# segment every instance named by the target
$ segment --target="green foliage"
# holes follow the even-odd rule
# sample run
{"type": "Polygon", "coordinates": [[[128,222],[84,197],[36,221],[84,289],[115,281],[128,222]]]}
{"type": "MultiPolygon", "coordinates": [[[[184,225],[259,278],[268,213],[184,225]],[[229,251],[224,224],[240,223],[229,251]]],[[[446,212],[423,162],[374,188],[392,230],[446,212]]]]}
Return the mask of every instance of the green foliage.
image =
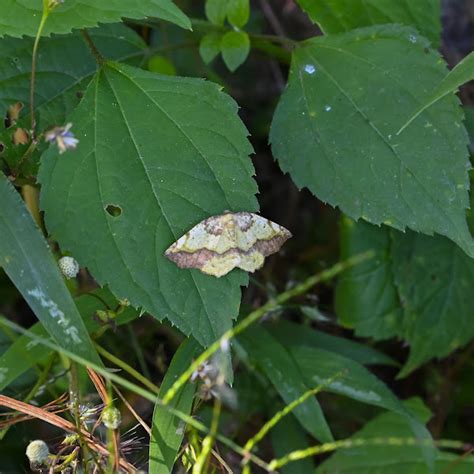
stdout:
{"type": "MultiPolygon", "coordinates": [[[[298,449],[303,449],[308,446],[308,443],[304,433],[300,429],[298,424],[294,417],[291,414],[284,418],[273,428],[271,433],[272,445],[276,456],[280,457],[298,449]]],[[[307,458],[300,461],[295,462],[283,467],[280,472],[283,474],[299,474],[305,472],[314,472],[314,464],[310,458],[307,458]]]]}
{"type": "Polygon", "coordinates": [[[221,49],[221,43],[222,35],[215,33],[211,33],[204,35],[200,42],[199,48],[199,52],[201,57],[206,64],[208,64],[214,60],[219,54],[221,49]]]}
{"type": "Polygon", "coordinates": [[[474,262],[452,242],[442,237],[427,237],[410,231],[405,234],[386,228],[377,228],[361,222],[357,224],[347,219],[343,223],[342,244],[345,257],[369,247],[377,251],[377,258],[373,261],[362,265],[356,270],[351,270],[339,281],[337,296],[337,311],[342,323],[355,329],[359,335],[383,339],[397,336],[410,344],[410,356],[400,376],[405,375],[434,357],[444,357],[473,338],[474,332],[471,321],[470,298],[474,281],[474,262]],[[374,309],[368,313],[367,307],[374,309]]]}
{"type": "Polygon", "coordinates": [[[222,39],[220,45],[222,57],[229,70],[233,72],[241,65],[245,62],[250,50],[250,41],[247,33],[243,32],[232,31],[225,33],[222,39]]]}
{"type": "MultiPolygon", "coordinates": [[[[303,376],[295,362],[282,344],[272,337],[265,329],[254,327],[239,337],[239,341],[243,346],[249,357],[264,373],[286,404],[290,403],[315,386],[305,384],[303,376]]],[[[322,442],[327,442],[333,439],[331,432],[319,405],[315,398],[311,398],[296,408],[293,412],[301,424],[309,433],[322,442]]]]}
{"type": "MultiPolygon", "coordinates": [[[[37,65],[37,77],[35,86],[36,96],[35,107],[40,129],[63,123],[66,117],[80,103],[80,97],[98,67],[80,32],[65,36],[55,35],[41,40],[41,57],[37,65]]],[[[29,127],[29,88],[31,68],[31,51],[33,47],[33,40],[29,38],[20,39],[6,38],[0,41],[0,58],[2,65],[0,72],[0,109],[4,115],[9,105],[21,101],[24,105],[19,121],[29,127]]],[[[129,28],[119,24],[103,26],[88,32],[100,52],[106,57],[121,61],[134,61],[135,63],[143,57],[145,44],[141,38],[129,28]]]]}
{"type": "MultiPolygon", "coordinates": [[[[22,335],[16,339],[0,357],[0,367],[8,367],[8,373],[4,376],[0,382],[0,392],[2,391],[29,369],[41,363],[51,355],[53,351],[34,341],[28,336],[22,335]]],[[[80,314],[89,333],[94,332],[107,325],[107,321],[101,322],[96,316],[97,310],[106,310],[117,305],[117,301],[107,289],[100,289],[76,298],[75,303],[80,314]]],[[[131,308],[127,308],[108,323],[115,327],[125,324],[138,317],[138,312],[131,308]]],[[[36,323],[30,330],[36,335],[42,337],[46,337],[47,333],[41,323],[36,323]]]]}
{"type": "MultiPolygon", "coordinates": [[[[185,424],[175,416],[157,403],[154,409],[152,425],[152,434],[150,440],[149,467],[149,471],[158,474],[165,474],[171,472],[179,449],[183,439],[185,431],[185,424]]],[[[185,370],[199,350],[199,345],[193,339],[187,339],[179,348],[175,354],[160,388],[159,398],[161,399],[177,377],[185,370]]],[[[191,412],[192,404],[195,391],[195,385],[188,383],[180,391],[172,403],[173,408],[187,414],[191,412]]]]}
{"type": "Polygon", "coordinates": [[[420,115],[401,135],[396,135],[405,117],[410,116],[433,88],[445,75],[445,69],[438,55],[429,49],[426,41],[413,30],[397,26],[370,27],[345,34],[312,39],[296,50],[293,56],[288,89],[283,94],[273,120],[271,138],[273,151],[283,170],[289,172],[298,187],[307,187],[321,200],[335,206],[354,219],[362,218],[374,224],[384,223],[402,230],[407,227],[428,234],[435,232],[449,237],[469,254],[474,256],[474,245],[465,220],[469,188],[468,171],[470,167],[466,146],[467,140],[457,99],[446,96],[420,115]],[[449,155],[449,167],[445,162],[449,155]]]}
{"type": "Polygon", "coordinates": [[[441,21],[440,2],[436,0],[419,0],[415,2],[408,0],[297,0],[302,9],[306,11],[310,18],[321,27],[325,33],[334,33],[345,32],[360,27],[379,24],[396,23],[408,26],[414,26],[437,47],[439,43],[441,28],[441,21]]]}
{"type": "MultiPolygon", "coordinates": [[[[48,35],[52,33],[69,33],[73,29],[96,27],[100,23],[111,23],[119,21],[124,17],[139,19],[147,17],[156,17],[172,22],[184,28],[190,29],[191,25],[188,17],[182,12],[169,0],[69,0],[54,8],[49,15],[43,34],[48,35]]],[[[7,35],[15,37],[20,37],[24,35],[32,36],[36,35],[42,14],[42,2],[35,0],[23,0],[19,2],[15,0],[0,0],[0,11],[2,11],[2,21],[0,27],[0,36],[7,35]]]]}
{"type": "MultiPolygon", "coordinates": [[[[62,276],[47,244],[20,197],[4,175],[0,172],[0,200],[3,204],[0,208],[0,264],[21,293],[48,333],[59,346],[66,348],[87,360],[98,363],[99,359],[75,304],[65,284],[62,276]]],[[[9,367],[2,367],[1,373],[3,378],[8,375],[9,367]]]]}
{"type": "MultiPolygon", "coordinates": [[[[413,474],[426,474],[428,471],[417,447],[402,444],[401,446],[384,446],[381,450],[380,446],[368,446],[354,447],[349,450],[339,452],[333,455],[316,469],[316,474],[324,474],[332,472],[343,474],[395,474],[401,471],[413,474]]],[[[393,413],[385,413],[368,422],[363,428],[354,435],[353,440],[396,437],[403,438],[410,438],[410,428],[405,417],[393,413]]],[[[474,460],[470,457],[462,458],[446,451],[437,451],[434,473],[439,474],[450,472],[457,474],[468,474],[472,472],[474,460]]],[[[423,422],[427,422],[431,414],[419,399],[414,399],[406,402],[406,407],[423,422]]]]}
{"type": "MultiPolygon", "coordinates": [[[[474,130],[470,85],[455,93],[474,76],[473,52],[449,72],[447,67],[461,58],[453,43],[464,38],[461,26],[451,22],[454,9],[436,0],[298,0],[278,10],[272,2],[241,0],[179,0],[179,8],[170,0],[0,0],[0,111],[0,313],[0,408],[1,465],[9,472],[28,470],[17,463],[24,452],[23,414],[39,418],[41,429],[30,423],[27,439],[43,438],[52,453],[41,470],[85,471],[145,470],[162,474],[187,469],[192,472],[375,473],[435,474],[473,471],[468,444],[473,387],[469,371],[473,362],[473,330],[470,290],[474,284],[474,221],[469,199],[474,130]],[[218,279],[194,269],[182,269],[165,257],[165,250],[196,224],[225,211],[258,211],[257,191],[263,215],[289,228],[294,237],[252,277],[237,269],[218,279]],[[100,412],[99,398],[122,413],[122,425],[105,433],[87,418],[100,412]],[[62,255],[77,259],[82,269],[65,282],[55,261],[62,255]],[[72,433],[80,425],[85,438],[58,439],[59,426],[72,433]],[[400,401],[413,395],[422,396],[432,415],[420,400],[400,401]],[[98,355],[122,372],[104,367],[98,355]],[[311,191],[298,194],[292,182],[311,191]],[[271,163],[272,152],[285,176],[271,163]],[[441,44],[441,13],[446,20],[441,44]]],[[[211,256],[219,232],[207,223],[208,238],[198,260],[211,256]]],[[[274,246],[261,239],[254,248],[266,254],[274,246]]],[[[249,243],[238,233],[239,251],[249,243]]]]}
{"type": "Polygon", "coordinates": [[[42,185],[42,207],[45,211],[48,228],[66,251],[71,251],[92,273],[101,284],[108,284],[118,298],[127,297],[134,306],[142,307],[160,319],[167,318],[186,334],[192,333],[201,344],[207,345],[230,327],[232,318],[237,316],[240,300],[240,286],[248,283],[244,272],[234,272],[218,280],[195,270],[183,270],[163,256],[166,248],[194,225],[208,216],[230,210],[256,210],[255,183],[251,177],[254,168],[248,158],[251,148],[246,138],[247,131],[237,117],[235,104],[213,84],[194,79],[172,78],[109,62],[95,77],[76,111],[69,118],[80,141],[77,151],[70,153],[72,159],[64,159],[52,148],[43,156],[40,177],[42,185]],[[109,205],[117,206],[122,213],[115,217],[106,212],[109,205]],[[140,186],[140,193],[135,192],[135,186],[140,186]]]}

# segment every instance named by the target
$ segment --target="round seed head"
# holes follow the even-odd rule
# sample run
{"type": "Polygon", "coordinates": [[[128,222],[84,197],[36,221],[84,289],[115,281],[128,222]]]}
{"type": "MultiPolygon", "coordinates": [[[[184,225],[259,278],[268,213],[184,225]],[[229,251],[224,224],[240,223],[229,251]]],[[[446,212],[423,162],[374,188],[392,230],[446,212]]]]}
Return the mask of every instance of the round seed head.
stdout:
{"type": "Polygon", "coordinates": [[[26,454],[31,464],[37,464],[41,465],[46,461],[50,453],[47,444],[42,440],[35,440],[30,442],[26,449],[26,454]]]}

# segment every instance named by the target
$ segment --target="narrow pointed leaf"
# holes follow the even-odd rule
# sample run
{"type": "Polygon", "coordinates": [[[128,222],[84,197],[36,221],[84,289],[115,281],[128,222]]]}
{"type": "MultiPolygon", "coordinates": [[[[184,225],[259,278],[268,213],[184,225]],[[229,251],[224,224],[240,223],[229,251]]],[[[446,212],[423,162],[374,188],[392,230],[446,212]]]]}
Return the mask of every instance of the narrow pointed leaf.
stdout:
{"type": "MultiPolygon", "coordinates": [[[[325,390],[334,392],[364,403],[381,407],[398,414],[406,418],[411,429],[411,435],[420,440],[431,441],[431,435],[424,425],[410,413],[385,384],[360,364],[342,356],[320,349],[293,346],[289,350],[291,354],[301,371],[307,383],[314,386],[323,382],[338,373],[342,371],[342,375],[327,386],[325,390]]],[[[435,452],[433,447],[426,445],[418,449],[419,454],[423,453],[423,458],[427,466],[431,466],[434,459],[435,452]]]]}
{"type": "MultiPolygon", "coordinates": [[[[149,471],[158,474],[167,474],[171,472],[185,433],[185,424],[168,411],[156,403],[153,415],[152,428],[152,435],[150,441],[149,466],[149,471]]],[[[163,396],[176,380],[188,367],[192,362],[193,358],[198,354],[200,346],[192,338],[184,341],[174,356],[161,385],[160,389],[159,398],[163,396]]],[[[189,382],[176,394],[171,403],[171,407],[185,414],[190,414],[196,386],[189,382]]]]}
{"type": "Polygon", "coordinates": [[[354,219],[362,218],[374,224],[384,223],[400,230],[408,228],[428,234],[438,233],[453,239],[468,255],[474,256],[474,243],[466,223],[465,212],[469,205],[468,199],[470,162],[467,150],[467,135],[462,122],[462,111],[456,97],[447,96],[422,113],[403,133],[396,135],[406,117],[414,112],[446,74],[446,67],[438,54],[430,50],[428,42],[412,29],[394,25],[358,29],[348,33],[309,40],[294,52],[288,88],[284,93],[274,116],[271,133],[272,149],[283,170],[289,173],[299,187],[307,187],[321,200],[335,206],[354,219]]]}
{"type": "MultiPolygon", "coordinates": [[[[100,360],[93,346],[88,333],[50,250],[41,233],[20,197],[3,173],[0,173],[0,250],[0,264],[23,296],[50,336],[54,339],[57,344],[86,359],[100,364],[100,360]]],[[[5,372],[9,368],[4,366],[3,375],[8,376],[5,372]]]]}
{"type": "Polygon", "coordinates": [[[95,77],[76,111],[67,119],[73,123],[73,130],[80,141],[76,150],[60,156],[54,147],[43,156],[39,177],[42,184],[41,202],[48,228],[64,249],[69,249],[102,285],[107,284],[118,298],[128,298],[133,306],[143,308],[161,320],[167,318],[186,334],[192,334],[201,344],[208,345],[231,326],[231,320],[238,315],[242,286],[249,280],[244,272],[236,271],[218,279],[195,270],[180,269],[163,255],[170,245],[201,220],[224,211],[257,210],[256,185],[252,178],[253,166],[248,156],[252,149],[246,137],[247,131],[239,119],[235,103],[214,84],[200,80],[162,76],[123,65],[108,63],[95,77]]]}
{"type": "MultiPolygon", "coordinates": [[[[237,338],[246,351],[250,359],[256,363],[261,369],[287,405],[297,399],[310,389],[315,387],[318,383],[311,385],[306,384],[303,375],[297,365],[284,346],[277,341],[268,331],[261,327],[252,327],[237,338]]],[[[333,438],[331,432],[317,399],[312,397],[296,408],[293,413],[306,431],[322,442],[330,442],[333,438]]]]}
{"type": "MultiPolygon", "coordinates": [[[[43,35],[48,35],[52,33],[69,33],[73,29],[96,27],[100,23],[111,23],[120,21],[124,17],[139,19],[150,17],[154,17],[172,22],[184,28],[191,29],[190,19],[169,0],[67,0],[67,1],[53,9],[47,20],[43,35]]],[[[0,9],[2,15],[0,26],[0,36],[7,35],[20,38],[24,35],[35,36],[41,19],[43,2],[35,0],[0,0],[0,9]]]]}
{"type": "MultiPolygon", "coordinates": [[[[45,346],[25,335],[21,335],[16,339],[4,353],[0,355],[0,374],[2,373],[2,368],[8,368],[8,372],[3,377],[0,375],[0,391],[4,390],[11,383],[33,366],[45,360],[52,351],[45,346]]],[[[95,331],[101,327],[99,323],[94,317],[97,310],[104,310],[116,307],[117,301],[107,289],[99,289],[95,291],[75,298],[75,302],[80,314],[89,333],[95,331]],[[104,306],[105,302],[109,306],[104,306]]],[[[125,308],[113,321],[114,325],[119,326],[128,322],[138,317],[139,313],[131,308],[125,308]]],[[[29,329],[30,331],[43,338],[47,336],[47,332],[39,321],[29,329]]]]}

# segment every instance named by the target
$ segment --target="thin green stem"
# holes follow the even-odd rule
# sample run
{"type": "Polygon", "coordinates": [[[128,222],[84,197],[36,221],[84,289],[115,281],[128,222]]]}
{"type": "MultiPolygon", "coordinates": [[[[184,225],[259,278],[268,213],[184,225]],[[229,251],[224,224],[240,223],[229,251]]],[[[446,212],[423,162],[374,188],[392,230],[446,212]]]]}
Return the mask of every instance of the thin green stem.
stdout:
{"type": "Polygon", "coordinates": [[[153,393],[158,394],[159,392],[159,387],[154,384],[145,377],[135,369],[96,343],[95,342],[95,346],[99,354],[126,372],[153,392],[153,393]]]}
{"type": "MultiPolygon", "coordinates": [[[[207,434],[211,431],[205,425],[191,416],[184,413],[165,404],[151,392],[108,370],[94,362],[86,359],[66,349],[59,346],[47,338],[39,336],[0,315],[0,323],[25,336],[71,359],[84,366],[92,369],[101,375],[106,379],[112,381],[151,402],[164,407],[167,411],[198,431],[207,434]]],[[[220,434],[216,434],[216,439],[243,457],[248,455],[243,448],[228,438],[220,434]]],[[[250,454],[249,456],[251,461],[263,469],[269,472],[271,471],[268,464],[256,455],[250,454]]]]}
{"type": "Polygon", "coordinates": [[[261,441],[266,434],[284,417],[293,411],[297,407],[303,403],[309,398],[315,395],[331,384],[335,380],[341,376],[343,372],[339,372],[323,383],[314,388],[309,390],[279,411],[269,420],[261,428],[252,438],[248,440],[244,447],[245,450],[251,451],[256,444],[261,441]]]}
{"type": "Polygon", "coordinates": [[[466,443],[454,440],[440,440],[436,441],[430,440],[421,441],[415,438],[389,437],[379,437],[375,438],[369,438],[365,439],[361,438],[340,440],[310,447],[305,449],[294,451],[280,458],[272,460],[269,465],[272,470],[278,469],[291,462],[303,459],[311,456],[318,455],[334,451],[340,449],[350,449],[358,447],[367,446],[435,446],[442,448],[461,450],[466,450],[466,443]]]}
{"type": "Polygon", "coordinates": [[[303,294],[317,284],[331,279],[347,269],[352,267],[373,257],[375,252],[369,251],[364,253],[356,255],[344,261],[338,263],[332,267],[317,274],[309,278],[302,283],[289,290],[285,291],[256,310],[250,313],[247,317],[234,327],[225,332],[222,337],[212,344],[198,357],[193,362],[188,368],[175,382],[168,390],[163,397],[163,404],[168,404],[176,395],[180,389],[187,381],[198,367],[207,360],[223,345],[227,345],[229,340],[242,332],[255,322],[271,311],[276,309],[282,304],[294,297],[303,294]]]}
{"type": "Polygon", "coordinates": [[[201,444],[202,448],[200,453],[193,467],[193,474],[202,474],[209,471],[207,469],[209,458],[209,454],[211,453],[213,444],[217,433],[221,408],[221,401],[216,397],[214,404],[213,415],[209,434],[205,437],[201,444]]]}
{"type": "Polygon", "coordinates": [[[42,15],[38,29],[36,35],[33,47],[32,56],[31,76],[30,85],[30,104],[31,132],[32,142],[36,141],[35,140],[35,131],[36,127],[35,108],[34,104],[35,84],[36,73],[37,53],[39,44],[42,33],[48,17],[50,12],[50,9],[46,0],[43,0],[43,8],[42,15]]]}

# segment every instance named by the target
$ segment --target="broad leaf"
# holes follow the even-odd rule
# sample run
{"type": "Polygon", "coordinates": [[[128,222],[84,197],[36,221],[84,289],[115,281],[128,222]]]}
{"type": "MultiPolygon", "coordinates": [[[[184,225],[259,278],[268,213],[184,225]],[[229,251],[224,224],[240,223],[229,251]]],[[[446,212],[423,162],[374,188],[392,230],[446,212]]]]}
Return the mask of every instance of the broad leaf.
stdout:
{"type": "Polygon", "coordinates": [[[244,27],[248,21],[250,13],[249,0],[228,0],[227,9],[227,17],[230,24],[238,28],[244,27]]]}
{"type": "MultiPolygon", "coordinates": [[[[43,34],[48,35],[52,33],[68,33],[73,29],[96,27],[100,23],[111,23],[120,21],[124,17],[139,19],[149,17],[155,17],[172,22],[184,28],[190,29],[191,25],[188,17],[183,13],[169,0],[68,0],[57,7],[49,14],[43,34]]],[[[42,13],[42,2],[35,0],[0,0],[0,10],[2,14],[0,26],[0,36],[7,35],[20,38],[24,35],[35,36],[37,32],[42,13]]]]}
{"type": "MultiPolygon", "coordinates": [[[[185,428],[184,423],[161,406],[156,403],[153,415],[152,430],[152,435],[150,440],[149,471],[158,474],[167,474],[172,472],[173,465],[184,436],[185,428]]],[[[194,340],[190,339],[183,342],[183,343],[175,354],[163,380],[160,390],[159,397],[163,396],[179,376],[185,371],[199,351],[199,346],[194,340]]],[[[188,382],[177,394],[171,403],[172,408],[186,414],[190,414],[195,390],[195,386],[188,382]]]]}
{"type": "Polygon", "coordinates": [[[229,31],[223,35],[220,45],[223,60],[230,71],[234,71],[245,62],[250,51],[250,41],[247,33],[240,31],[229,31]]]}
{"type": "Polygon", "coordinates": [[[221,26],[224,24],[227,14],[227,6],[228,0],[206,0],[205,5],[205,10],[206,16],[213,24],[221,26]]]}
{"type": "MultiPolygon", "coordinates": [[[[318,385],[338,373],[343,374],[328,385],[325,390],[340,394],[367,404],[378,406],[404,416],[408,421],[411,431],[411,436],[424,441],[431,440],[431,435],[424,425],[411,415],[386,385],[361,365],[348,358],[320,349],[293,346],[289,350],[305,379],[307,384],[318,385]]],[[[423,450],[425,463],[431,464],[434,453],[431,447],[425,446],[417,449],[420,454],[423,450]]]]}
{"type": "MultiPolygon", "coordinates": [[[[289,414],[280,420],[277,424],[271,431],[271,439],[275,457],[281,457],[293,451],[303,449],[309,446],[307,438],[300,428],[293,415],[289,414]]],[[[314,472],[314,464],[311,458],[309,457],[302,460],[290,463],[278,470],[283,474],[297,474],[314,472]]]]}
{"type": "Polygon", "coordinates": [[[440,236],[429,237],[409,231],[404,234],[384,227],[378,228],[365,223],[350,222],[344,225],[343,240],[344,256],[356,254],[363,250],[374,249],[380,257],[369,264],[363,264],[360,269],[350,269],[339,281],[337,291],[337,310],[343,324],[355,329],[357,334],[381,339],[397,337],[407,342],[410,348],[410,357],[399,376],[404,376],[430,359],[443,357],[465,344],[474,337],[471,306],[471,290],[474,285],[474,260],[465,255],[454,243],[440,236]]]}
{"type": "MultiPolygon", "coordinates": [[[[39,58],[37,64],[35,87],[35,106],[39,130],[54,125],[62,125],[66,116],[79,104],[79,97],[85,89],[90,79],[97,70],[97,64],[90,52],[81,34],[78,32],[67,36],[57,35],[41,39],[39,58]]],[[[27,38],[18,39],[6,38],[0,42],[0,110],[3,117],[9,105],[22,101],[24,105],[19,119],[25,119],[25,126],[29,127],[29,93],[33,39],[27,38]]],[[[88,31],[99,51],[107,58],[123,61],[143,57],[145,44],[137,34],[123,25],[104,25],[103,27],[88,31]]]]}
{"type": "Polygon", "coordinates": [[[474,336],[474,316],[472,310],[472,289],[474,285],[474,260],[470,258],[449,240],[441,237],[428,237],[410,232],[405,234],[397,233],[393,239],[392,253],[395,282],[404,306],[404,339],[410,344],[410,356],[400,376],[405,375],[420,365],[434,357],[441,358],[470,341],[474,336]]]}
{"type": "Polygon", "coordinates": [[[440,0],[310,0],[297,0],[302,9],[306,12],[313,21],[318,24],[325,33],[336,33],[349,31],[355,28],[379,24],[396,23],[415,27],[437,47],[440,41],[441,21],[440,0]]]}
{"type": "Polygon", "coordinates": [[[252,149],[246,137],[247,131],[238,118],[236,104],[214,84],[195,79],[176,78],[154,74],[127,66],[108,63],[95,77],[76,111],[68,118],[80,142],[77,149],[61,156],[53,147],[43,157],[39,178],[42,184],[41,202],[48,228],[64,249],[69,249],[80,263],[86,265],[100,284],[107,284],[118,298],[128,298],[133,306],[143,308],[161,320],[167,318],[186,334],[192,334],[201,344],[208,345],[230,327],[232,318],[238,315],[242,286],[249,280],[244,272],[236,271],[218,279],[195,270],[181,270],[163,255],[167,247],[204,218],[230,210],[256,211],[256,184],[252,178],[253,166],[248,156],[252,149]]]}
{"type": "Polygon", "coordinates": [[[206,64],[208,64],[217,57],[220,52],[221,48],[220,44],[221,44],[222,35],[217,33],[211,33],[204,35],[200,42],[199,48],[199,52],[202,59],[206,64]]]}
{"type": "MultiPolygon", "coordinates": [[[[307,385],[302,374],[286,349],[262,327],[253,327],[243,333],[238,339],[246,351],[250,360],[255,362],[258,367],[262,370],[286,404],[293,402],[309,390],[319,384],[319,382],[311,385],[307,385]]],[[[323,413],[315,397],[312,397],[296,408],[294,414],[305,429],[317,439],[323,442],[332,441],[332,435],[323,413]]]]}
{"type": "MultiPolygon", "coordinates": [[[[93,346],[86,328],[60,273],[56,262],[40,230],[37,226],[20,197],[3,173],[0,172],[0,247],[0,264],[27,302],[46,330],[58,345],[90,361],[100,364],[100,360],[93,346]]],[[[8,377],[8,367],[2,367],[2,377],[8,377]]]]}
{"type": "MultiPolygon", "coordinates": [[[[8,367],[8,375],[0,379],[0,392],[10,384],[34,365],[40,363],[47,358],[52,351],[45,346],[25,335],[18,337],[0,357],[0,367],[8,367]]],[[[117,302],[107,289],[100,289],[93,292],[77,297],[75,302],[80,314],[89,333],[95,331],[101,327],[99,323],[94,317],[96,311],[115,307],[117,302]]],[[[138,312],[130,308],[126,308],[113,321],[113,325],[119,326],[128,322],[138,317],[138,312]]],[[[41,323],[37,323],[29,329],[35,334],[41,337],[46,337],[47,333],[41,323]]]]}
{"type": "Polygon", "coordinates": [[[474,51],[457,64],[455,68],[451,70],[435,89],[433,93],[419,106],[419,108],[400,129],[399,133],[411,124],[421,113],[446,96],[454,93],[465,83],[474,79],[474,51]]]}
{"type": "Polygon", "coordinates": [[[357,335],[364,337],[372,337],[378,340],[399,336],[403,333],[403,314],[398,293],[393,277],[393,264],[391,250],[391,233],[389,228],[384,226],[380,228],[363,222],[356,223],[348,218],[343,218],[341,224],[341,258],[344,259],[370,249],[376,252],[375,258],[347,270],[339,279],[337,284],[335,305],[339,321],[344,326],[355,329],[357,335]]]}
{"type": "MultiPolygon", "coordinates": [[[[420,454],[419,448],[407,444],[399,446],[389,444],[388,440],[395,437],[402,438],[413,438],[407,419],[394,413],[385,413],[368,422],[364,427],[353,436],[354,440],[363,439],[387,438],[387,445],[368,445],[356,447],[349,450],[341,450],[335,453],[317,468],[316,473],[321,474],[333,473],[344,474],[397,474],[401,472],[412,474],[428,474],[427,466],[420,454]]],[[[460,457],[448,452],[436,451],[436,457],[434,473],[441,474],[450,472],[454,474],[472,474],[474,467],[474,456],[460,457]]],[[[406,408],[418,416],[421,422],[426,423],[430,416],[429,410],[426,409],[421,401],[415,399],[406,402],[406,408]]]]}
{"type": "Polygon", "coordinates": [[[268,324],[267,328],[274,337],[278,339],[280,343],[286,346],[308,346],[327,350],[339,354],[364,365],[378,364],[393,365],[399,365],[396,361],[388,356],[367,345],[348,339],[331,335],[300,324],[294,323],[284,320],[280,320],[272,324],[268,324]]]}
{"type": "Polygon", "coordinates": [[[469,187],[468,171],[470,167],[467,150],[467,135],[462,123],[462,112],[455,96],[447,96],[425,111],[400,135],[396,134],[406,117],[414,112],[446,74],[446,68],[438,54],[428,49],[428,43],[413,30],[395,25],[354,30],[350,33],[309,40],[294,52],[288,86],[278,106],[272,123],[271,138],[273,151],[283,170],[289,173],[299,187],[307,187],[321,200],[335,206],[354,219],[362,218],[374,224],[384,223],[401,230],[407,227],[430,235],[435,232],[449,237],[469,254],[474,256],[474,243],[465,220],[469,187]]]}

